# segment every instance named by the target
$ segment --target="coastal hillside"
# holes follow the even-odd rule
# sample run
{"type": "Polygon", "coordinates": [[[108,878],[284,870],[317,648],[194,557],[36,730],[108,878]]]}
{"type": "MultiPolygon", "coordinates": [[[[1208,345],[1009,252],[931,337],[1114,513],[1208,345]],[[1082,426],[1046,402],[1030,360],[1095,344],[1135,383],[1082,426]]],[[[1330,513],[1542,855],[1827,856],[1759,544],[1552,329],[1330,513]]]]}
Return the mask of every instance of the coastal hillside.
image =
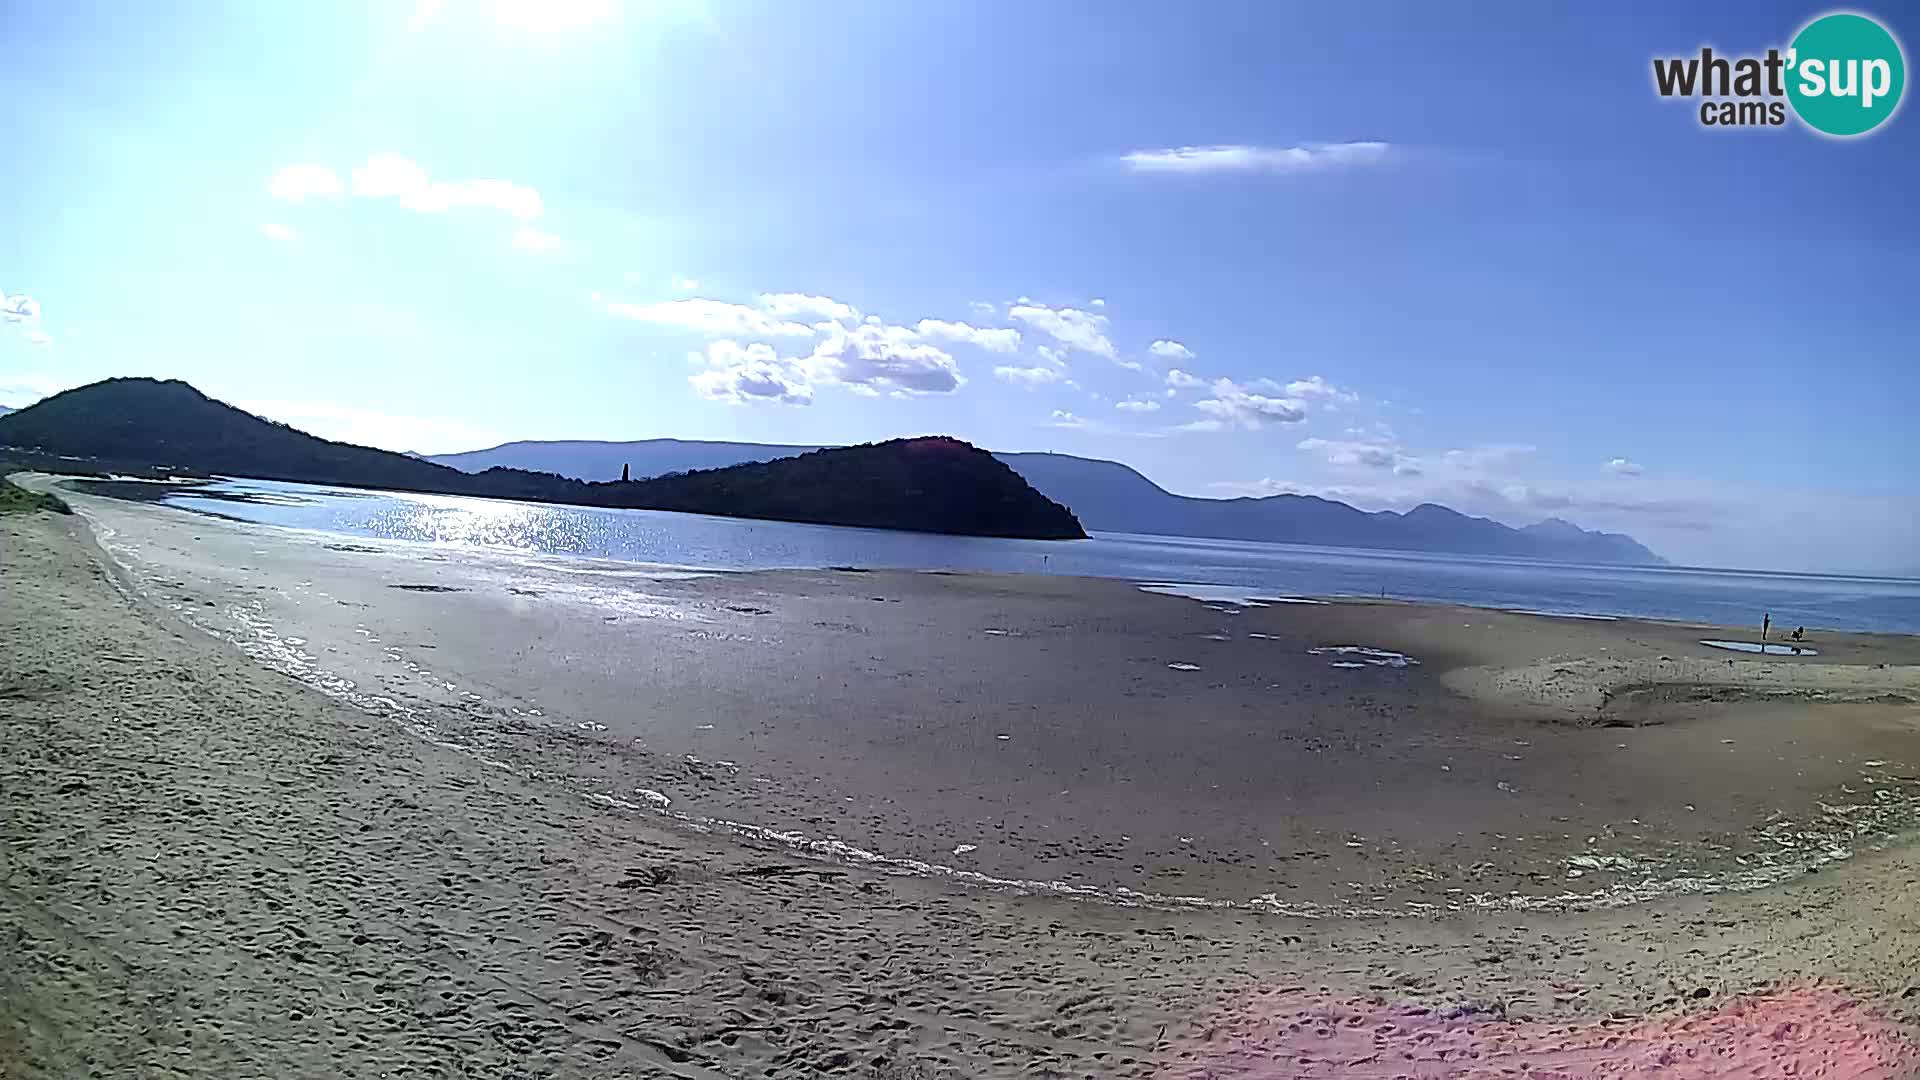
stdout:
{"type": "Polygon", "coordinates": [[[1046,453],[1020,453],[998,455],[1043,493],[1069,504],[1091,529],[1345,547],[1536,558],[1570,562],[1660,564],[1665,561],[1628,535],[1585,530],[1557,518],[1519,528],[1428,502],[1406,511],[1364,511],[1343,502],[1307,495],[1290,494],[1213,500],[1170,493],[1125,464],[1046,453]]]}
{"type": "Polygon", "coordinates": [[[475,479],[438,464],[370,448],[325,440],[210,399],[183,381],[120,377],[66,391],[0,418],[0,446],[93,459],[103,463],[162,467],[187,472],[232,474],[266,479],[388,488],[400,490],[470,492],[475,479]]]}
{"type": "Polygon", "coordinates": [[[496,466],[543,471],[586,481],[615,480],[626,467],[635,479],[669,473],[719,468],[798,455],[828,447],[816,445],[792,445],[661,438],[635,441],[543,440],[516,441],[491,448],[460,453],[428,455],[426,459],[474,474],[496,466]]]}
{"type": "Polygon", "coordinates": [[[681,473],[629,482],[591,483],[547,472],[500,467],[469,473],[414,456],[325,440],[208,398],[183,381],[117,378],[58,394],[0,418],[0,447],[87,459],[108,467],[148,468],[298,482],[633,509],[652,509],[798,522],[1031,539],[1076,539],[1086,535],[1071,511],[1042,495],[989,453],[948,437],[920,438],[820,451],[777,462],[681,473]]]}
{"type": "Polygon", "coordinates": [[[649,507],[716,514],[712,507],[725,506],[732,516],[922,531],[1044,538],[1085,537],[1079,522],[1067,508],[1041,495],[1014,471],[991,454],[956,438],[930,437],[815,451],[773,461],[678,473],[621,486],[644,490],[649,507]],[[996,523],[990,530],[978,523],[996,523]]]}
{"type": "MultiPolygon", "coordinates": [[[[997,457],[1044,495],[1069,507],[1085,526],[1093,530],[1366,548],[1535,558],[1569,562],[1659,565],[1666,561],[1628,535],[1588,530],[1555,518],[1518,528],[1430,503],[1405,511],[1363,511],[1340,501],[1294,494],[1228,499],[1199,498],[1171,493],[1122,463],[1051,453],[997,453],[997,457]]],[[[822,448],[795,445],[655,439],[636,441],[522,441],[471,452],[433,456],[427,460],[474,472],[495,467],[535,469],[589,481],[613,479],[627,467],[636,478],[674,471],[783,459],[822,448]]]]}

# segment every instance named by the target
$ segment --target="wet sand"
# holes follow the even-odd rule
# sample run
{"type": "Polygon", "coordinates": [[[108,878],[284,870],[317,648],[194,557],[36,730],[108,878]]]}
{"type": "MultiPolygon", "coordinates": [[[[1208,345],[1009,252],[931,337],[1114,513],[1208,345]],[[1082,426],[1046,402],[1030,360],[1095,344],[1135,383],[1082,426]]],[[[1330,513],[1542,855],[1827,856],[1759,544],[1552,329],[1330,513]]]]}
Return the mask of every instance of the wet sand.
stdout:
{"type": "Polygon", "coordinates": [[[1688,643],[1727,633],[1385,604],[1217,610],[1115,583],[881,574],[657,575],[627,567],[502,560],[233,526],[154,508],[85,505],[117,562],[98,559],[84,525],[43,518],[0,522],[0,706],[6,835],[2,1046],[26,1075],[392,1072],[764,1076],[1203,1075],[1293,1075],[1244,1069],[1246,1045],[1207,1037],[1244,1020],[1250,992],[1471,1005],[1576,1024],[1620,1014],[1669,1019],[1775,980],[1834,979],[1872,1012],[1910,1023],[1920,1008],[1919,864],[1902,830],[1917,757],[1911,639],[1820,634],[1818,664],[1736,659],[1688,643]],[[1148,893],[1275,901],[1230,910],[1127,905],[973,885],[813,842],[828,838],[975,873],[1061,882],[1111,901],[1148,893]],[[1643,865],[1695,867],[1709,884],[1793,870],[1773,888],[1631,903],[1643,865]],[[1364,645],[1417,657],[1414,667],[1332,668],[1322,645],[1364,645]],[[655,796],[689,817],[781,826],[781,837],[663,816],[655,796]]]}
{"type": "Polygon", "coordinates": [[[1400,603],[1210,605],[1111,581],[973,574],[807,572],[689,575],[605,562],[433,548],[235,524],[148,505],[80,498],[143,588],[286,670],[400,705],[444,740],[504,752],[495,718],[504,714],[575,736],[598,751],[580,765],[618,797],[963,873],[1095,892],[1245,903],[1309,913],[1610,904],[1668,891],[1751,886],[1877,845],[1920,820],[1920,641],[1904,637],[1819,633],[1819,658],[1747,658],[1698,644],[1739,631],[1627,621],[1591,621],[1400,603]]]}

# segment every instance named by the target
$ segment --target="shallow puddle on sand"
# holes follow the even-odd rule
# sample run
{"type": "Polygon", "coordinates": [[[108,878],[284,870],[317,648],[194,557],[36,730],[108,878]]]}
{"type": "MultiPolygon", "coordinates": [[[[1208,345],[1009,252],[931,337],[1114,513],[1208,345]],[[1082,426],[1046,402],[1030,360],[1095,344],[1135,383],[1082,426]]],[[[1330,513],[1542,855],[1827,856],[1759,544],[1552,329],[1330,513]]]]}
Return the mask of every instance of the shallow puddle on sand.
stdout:
{"type": "Polygon", "coordinates": [[[1559,618],[1599,621],[1617,621],[1619,616],[1581,612],[1549,610],[1521,609],[1506,609],[1507,613],[1540,617],[1559,618]]]}
{"type": "Polygon", "coordinates": [[[1325,605],[1327,601],[1308,598],[1270,595],[1251,587],[1201,583],[1161,582],[1137,582],[1135,586],[1145,592],[1185,598],[1212,604],[1230,604],[1243,607],[1261,607],[1273,604],[1325,605]]]}
{"type": "Polygon", "coordinates": [[[1420,661],[1405,654],[1371,647],[1345,645],[1309,648],[1307,654],[1319,656],[1329,655],[1343,658],[1331,662],[1330,666],[1338,668],[1355,668],[1369,666],[1400,668],[1419,665],[1420,661]]]}
{"type": "Polygon", "coordinates": [[[1754,654],[1778,655],[1813,656],[1818,655],[1817,650],[1807,646],[1781,643],[1757,643],[1741,641],[1702,639],[1699,643],[1709,647],[1754,654]]]}

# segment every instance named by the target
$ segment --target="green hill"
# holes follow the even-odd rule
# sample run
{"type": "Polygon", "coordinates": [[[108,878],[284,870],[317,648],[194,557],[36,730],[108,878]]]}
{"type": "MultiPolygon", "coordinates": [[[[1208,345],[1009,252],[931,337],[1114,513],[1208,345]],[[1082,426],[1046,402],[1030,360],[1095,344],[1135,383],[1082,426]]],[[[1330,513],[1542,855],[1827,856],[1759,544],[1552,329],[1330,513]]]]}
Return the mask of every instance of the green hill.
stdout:
{"type": "Polygon", "coordinates": [[[76,388],[0,417],[0,446],[41,453],[88,458],[108,467],[170,469],[250,478],[619,508],[650,509],[811,523],[1034,539],[1078,539],[1086,535],[1071,511],[1041,495],[993,455],[954,438],[928,437],[825,450],[777,461],[668,475],[634,482],[587,483],[551,474],[498,467],[474,475],[408,455],[325,440],[212,400],[184,382],[125,377],[76,388]]]}

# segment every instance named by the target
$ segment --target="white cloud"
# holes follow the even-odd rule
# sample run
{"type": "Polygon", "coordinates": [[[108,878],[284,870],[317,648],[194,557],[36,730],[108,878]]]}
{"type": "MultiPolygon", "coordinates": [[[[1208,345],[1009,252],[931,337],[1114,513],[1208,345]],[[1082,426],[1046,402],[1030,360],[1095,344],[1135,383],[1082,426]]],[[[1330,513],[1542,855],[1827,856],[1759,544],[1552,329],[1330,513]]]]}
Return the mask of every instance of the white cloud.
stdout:
{"type": "Polygon", "coordinates": [[[11,324],[36,323],[40,315],[40,305],[33,297],[23,294],[16,294],[9,296],[0,291],[0,320],[11,324]]]}
{"type": "Polygon", "coordinates": [[[1625,458],[1614,458],[1603,465],[1603,470],[1617,475],[1628,476],[1640,476],[1644,472],[1642,465],[1625,458]]]}
{"type": "Polygon", "coordinates": [[[771,346],[764,344],[742,345],[729,339],[710,343],[703,358],[713,369],[689,377],[689,382],[700,396],[737,405],[763,401],[791,404],[810,404],[814,395],[802,361],[780,358],[771,346]]]}
{"type": "Polygon", "coordinates": [[[996,305],[990,302],[978,301],[971,301],[968,306],[974,314],[990,318],[998,316],[998,309],[996,305]]]}
{"type": "Polygon", "coordinates": [[[1383,440],[1333,440],[1318,438],[1307,438],[1296,444],[1297,449],[1322,457],[1328,464],[1344,467],[1361,467],[1373,469],[1389,469],[1400,476],[1419,476],[1424,471],[1418,460],[1405,453],[1397,444],[1383,440]]]}
{"type": "Polygon", "coordinates": [[[1365,509],[1408,509],[1423,502],[1438,502],[1466,513],[1485,515],[1517,525],[1530,523],[1545,515],[1576,511],[1589,518],[1614,518],[1618,527],[1697,528],[1703,523],[1702,502],[1694,498],[1621,497],[1618,491],[1575,490],[1542,483],[1512,471],[1526,464],[1533,447],[1513,444],[1493,444],[1454,450],[1428,458],[1415,456],[1388,436],[1343,439],[1304,438],[1297,446],[1335,467],[1363,471],[1383,478],[1376,483],[1318,485],[1268,480],[1215,486],[1264,495],[1284,491],[1340,499],[1365,509]],[[1267,490],[1254,492],[1255,485],[1266,485],[1267,490]]]}
{"type": "Polygon", "coordinates": [[[818,328],[826,335],[804,364],[816,380],[842,383],[854,388],[897,390],[913,394],[952,393],[965,383],[952,356],[936,346],[917,342],[915,331],[870,320],[852,328],[822,323],[818,328]]]}
{"type": "Polygon", "coordinates": [[[21,408],[59,392],[85,384],[85,380],[48,373],[15,373],[11,374],[0,374],[0,404],[12,408],[21,408]]]}
{"type": "Polygon", "coordinates": [[[1272,423],[1288,424],[1303,421],[1307,414],[1301,401],[1257,393],[1226,378],[1218,378],[1209,387],[1214,397],[1195,402],[1195,407],[1216,420],[1247,430],[1257,429],[1272,423]]]}
{"type": "Polygon", "coordinates": [[[1280,494],[1309,494],[1329,498],[1339,498],[1339,496],[1325,494],[1332,488],[1304,485],[1296,482],[1269,478],[1261,478],[1256,480],[1238,481],[1216,481],[1208,483],[1206,487],[1225,496],[1262,498],[1280,494]]]}
{"type": "Polygon", "coordinates": [[[1351,403],[1358,400],[1358,395],[1338,387],[1316,374],[1300,380],[1296,380],[1285,385],[1283,391],[1291,397],[1326,403],[1351,403]]]}
{"type": "Polygon", "coordinates": [[[776,318],[756,308],[711,299],[695,298],[640,305],[617,302],[606,306],[610,314],[638,321],[675,326],[717,337],[810,337],[815,332],[804,324],[776,318]]]}
{"type": "MultiPolygon", "coordinates": [[[[1270,478],[1248,481],[1226,481],[1210,483],[1207,487],[1223,495],[1232,496],[1263,497],[1285,494],[1308,496],[1343,502],[1364,510],[1386,510],[1405,511],[1423,502],[1435,501],[1436,495],[1416,488],[1388,483],[1375,485],[1365,484],[1315,484],[1270,478]]],[[[1441,502],[1450,502],[1445,497],[1439,497],[1441,502]]]]}
{"type": "Polygon", "coordinates": [[[672,288],[678,291],[693,291],[700,288],[700,282],[695,279],[675,275],[671,282],[672,288]]]}
{"type": "MultiPolygon", "coordinates": [[[[1498,444],[1420,455],[1424,474],[1405,477],[1380,468],[1353,470],[1344,477],[1230,481],[1209,485],[1214,494],[1266,495],[1287,492],[1337,499],[1365,510],[1406,510],[1427,501],[1523,527],[1549,515],[1564,517],[1585,528],[1626,532],[1661,554],[1683,564],[1825,571],[1911,574],[1916,568],[1913,553],[1920,550],[1920,500],[1799,490],[1747,489],[1658,469],[1632,480],[1591,469],[1580,476],[1553,477],[1524,445],[1498,444]]],[[[1360,441],[1391,441],[1391,435],[1370,433],[1360,441]]]]}
{"type": "Polygon", "coordinates": [[[506,180],[480,179],[461,181],[434,181],[420,165],[402,155],[387,153],[372,155],[365,164],[352,170],[352,194],[358,198],[393,199],[405,208],[421,212],[438,213],[457,208],[487,208],[501,211],[524,222],[540,217],[545,209],[538,190],[506,180]]]}
{"type": "Polygon", "coordinates": [[[1217,432],[1226,430],[1227,426],[1223,421],[1216,419],[1202,419],[1178,425],[1172,430],[1190,432],[1217,432]]]}
{"type": "Polygon", "coordinates": [[[1161,339],[1153,341],[1148,350],[1152,355],[1163,359],[1183,361],[1193,359],[1195,355],[1187,346],[1180,342],[1172,340],[1161,339]]]}
{"type": "Polygon", "coordinates": [[[1067,378],[1068,368],[1063,350],[1040,344],[1035,350],[1044,364],[1031,366],[1006,365],[994,368],[993,375],[1004,381],[1029,388],[1058,383],[1062,383],[1077,388],[1077,384],[1067,378]]]}
{"type": "Polygon", "coordinates": [[[1473,471],[1502,469],[1534,454],[1537,447],[1525,444],[1486,444],[1469,448],[1452,449],[1445,452],[1442,459],[1447,466],[1473,471]]]}
{"type": "Polygon", "coordinates": [[[344,193],[344,186],[339,176],[328,166],[306,163],[286,166],[278,170],[268,180],[268,191],[273,198],[294,203],[303,202],[309,198],[340,198],[344,193]]]}
{"type": "Polygon", "coordinates": [[[536,254],[549,254],[557,252],[564,247],[564,242],[556,235],[539,230],[530,225],[523,225],[514,232],[511,243],[514,249],[536,254]]]}
{"type": "Polygon", "coordinates": [[[1012,366],[998,366],[993,369],[994,376],[1004,381],[1029,387],[1059,382],[1064,376],[1059,368],[1046,366],[1020,367],[1012,366]]]}
{"type": "Polygon", "coordinates": [[[1115,407],[1119,410],[1134,413],[1149,413],[1158,411],[1162,406],[1158,400],[1135,398],[1117,402],[1115,407]]]}
{"type": "MultiPolygon", "coordinates": [[[[697,377],[696,388],[707,396],[730,401],[765,398],[794,402],[810,396],[813,385],[839,384],[850,392],[872,396],[885,391],[896,396],[951,393],[966,383],[951,353],[922,339],[927,335],[963,340],[997,351],[1013,351],[1018,345],[1018,331],[977,328],[964,323],[924,320],[916,327],[890,325],[877,316],[860,317],[855,307],[827,297],[796,293],[770,293],[757,296],[758,308],[700,297],[646,304],[607,304],[608,313],[633,320],[681,327],[717,338],[821,337],[809,354],[788,360],[775,358],[769,345],[766,352],[732,357],[724,364],[708,361],[730,373],[724,378],[709,372],[697,377]],[[810,326],[795,319],[824,317],[810,326]]],[[[1046,377],[1021,375],[999,376],[1032,384],[1046,377]]]]}
{"type": "Polygon", "coordinates": [[[1034,304],[1022,297],[1020,302],[1009,308],[1008,316],[1015,320],[1025,322],[1067,347],[1113,359],[1117,357],[1117,349],[1106,333],[1109,322],[1107,316],[1071,308],[1052,308],[1034,304]]]}
{"type": "Polygon", "coordinates": [[[1310,438],[1301,441],[1295,445],[1300,450],[1322,455],[1328,463],[1336,465],[1358,465],[1376,468],[1391,467],[1398,455],[1397,449],[1386,444],[1357,441],[1310,438]]]}
{"type": "Polygon", "coordinates": [[[827,297],[795,293],[763,293],[757,298],[761,307],[778,317],[789,318],[808,316],[843,322],[850,322],[858,318],[858,312],[852,306],[827,297]]]}
{"type": "Polygon", "coordinates": [[[1134,172],[1193,174],[1228,172],[1262,172],[1285,173],[1379,164],[1391,158],[1391,147],[1385,142],[1357,141],[1353,142],[1311,144],[1289,147],[1267,147],[1239,144],[1179,147],[1134,151],[1121,157],[1125,166],[1134,172]]]}
{"type": "Polygon", "coordinates": [[[992,352],[1009,353],[1017,351],[1022,340],[1019,330],[1011,328],[980,328],[966,323],[923,318],[916,326],[917,332],[922,336],[970,343],[992,352]]]}
{"type": "Polygon", "coordinates": [[[41,305],[33,297],[23,294],[8,295],[0,290],[0,324],[19,328],[23,338],[30,345],[51,345],[54,339],[41,326],[41,305]]]}
{"type": "Polygon", "coordinates": [[[261,226],[261,234],[269,239],[282,242],[292,242],[300,239],[297,231],[286,225],[277,223],[266,223],[261,226]]]}
{"type": "Polygon", "coordinates": [[[1091,426],[1090,422],[1069,411],[1053,409],[1048,426],[1072,429],[1083,429],[1091,426]]]}
{"type": "Polygon", "coordinates": [[[1090,301],[1090,306],[1098,308],[1104,308],[1107,303],[1105,299],[1096,297],[1090,301]]]}
{"type": "Polygon", "coordinates": [[[1171,390],[1200,388],[1206,385],[1205,381],[1183,370],[1173,369],[1167,373],[1165,380],[1171,390]]]}

